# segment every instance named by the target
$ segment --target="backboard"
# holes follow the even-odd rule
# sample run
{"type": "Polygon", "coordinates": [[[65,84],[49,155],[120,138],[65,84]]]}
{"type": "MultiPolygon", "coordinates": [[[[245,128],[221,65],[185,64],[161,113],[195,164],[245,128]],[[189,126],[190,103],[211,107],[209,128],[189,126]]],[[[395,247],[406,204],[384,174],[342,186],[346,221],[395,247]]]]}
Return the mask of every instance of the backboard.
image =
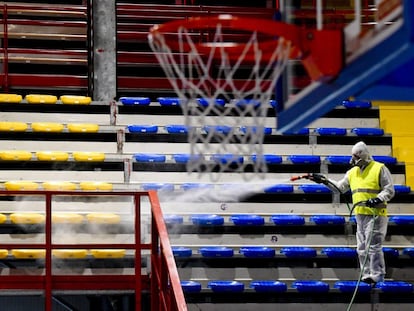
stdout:
{"type": "MultiPolygon", "coordinates": [[[[362,2],[355,0],[355,20],[344,29],[344,40],[345,56],[344,65],[337,77],[327,82],[313,82],[298,93],[292,96],[278,109],[277,126],[279,132],[286,133],[298,131],[337,106],[344,100],[351,98],[362,100],[370,100],[414,101],[414,47],[414,26],[413,22],[414,12],[414,0],[375,0],[375,7],[372,8],[375,15],[375,21],[366,25],[361,22],[361,9],[357,4],[362,2]]],[[[323,14],[323,10],[319,10],[318,15],[323,14]]],[[[320,22],[317,27],[322,27],[320,22]]]]}

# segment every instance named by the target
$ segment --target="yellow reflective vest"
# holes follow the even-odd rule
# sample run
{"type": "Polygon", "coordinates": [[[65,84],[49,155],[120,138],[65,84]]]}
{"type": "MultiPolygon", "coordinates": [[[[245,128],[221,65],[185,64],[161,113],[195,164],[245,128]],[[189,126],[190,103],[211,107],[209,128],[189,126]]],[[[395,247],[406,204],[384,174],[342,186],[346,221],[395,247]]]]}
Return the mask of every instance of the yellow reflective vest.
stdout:
{"type": "MultiPolygon", "coordinates": [[[[359,167],[354,167],[350,170],[348,175],[350,187],[352,192],[352,199],[354,204],[359,202],[368,200],[376,197],[381,190],[380,183],[380,173],[382,168],[384,164],[372,160],[362,172],[359,167]]],[[[354,210],[354,214],[373,215],[387,216],[386,202],[382,202],[378,207],[374,208],[367,207],[363,204],[357,204],[354,210]]]]}

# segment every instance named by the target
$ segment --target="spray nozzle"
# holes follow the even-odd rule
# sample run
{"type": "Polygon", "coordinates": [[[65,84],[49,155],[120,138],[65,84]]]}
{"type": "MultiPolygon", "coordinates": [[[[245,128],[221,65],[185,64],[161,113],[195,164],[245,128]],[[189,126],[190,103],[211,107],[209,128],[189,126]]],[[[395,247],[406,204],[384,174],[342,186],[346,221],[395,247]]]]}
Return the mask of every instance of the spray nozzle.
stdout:
{"type": "Polygon", "coordinates": [[[295,181],[301,179],[309,179],[310,175],[311,174],[306,174],[304,175],[293,176],[289,179],[292,181],[295,181]]]}

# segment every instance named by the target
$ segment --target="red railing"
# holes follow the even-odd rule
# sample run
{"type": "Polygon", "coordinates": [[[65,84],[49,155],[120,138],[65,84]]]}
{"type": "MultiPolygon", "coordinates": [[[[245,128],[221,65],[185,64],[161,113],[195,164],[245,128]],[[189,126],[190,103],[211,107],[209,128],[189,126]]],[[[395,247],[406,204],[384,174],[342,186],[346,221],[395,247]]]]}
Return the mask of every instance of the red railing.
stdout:
{"type": "Polygon", "coordinates": [[[54,291],[94,291],[98,292],[103,290],[124,291],[135,291],[135,310],[140,311],[142,307],[142,292],[151,290],[150,294],[151,300],[151,310],[176,311],[187,311],[186,304],[170,244],[159,201],[155,191],[141,192],[125,191],[91,192],[81,191],[0,191],[0,197],[15,197],[21,200],[25,197],[43,197],[45,204],[45,222],[44,227],[45,237],[43,243],[30,244],[18,243],[3,243],[1,247],[5,249],[45,249],[44,273],[40,275],[18,274],[0,275],[0,290],[8,290],[21,291],[22,296],[26,290],[37,290],[43,292],[45,299],[45,311],[52,311],[52,297],[54,291]],[[132,197],[135,217],[134,222],[134,242],[118,244],[98,243],[88,243],[66,244],[53,242],[52,237],[54,229],[52,222],[52,212],[53,198],[62,197],[81,197],[85,198],[98,197],[132,197]],[[134,259],[134,273],[129,275],[123,274],[116,274],[117,270],[107,274],[91,275],[59,275],[53,273],[52,250],[57,249],[109,249],[120,249],[133,250],[135,254],[134,259]],[[151,243],[141,243],[141,198],[148,198],[151,211],[151,243]],[[142,254],[144,250],[150,251],[151,263],[151,273],[142,275],[141,268],[142,254]]]}

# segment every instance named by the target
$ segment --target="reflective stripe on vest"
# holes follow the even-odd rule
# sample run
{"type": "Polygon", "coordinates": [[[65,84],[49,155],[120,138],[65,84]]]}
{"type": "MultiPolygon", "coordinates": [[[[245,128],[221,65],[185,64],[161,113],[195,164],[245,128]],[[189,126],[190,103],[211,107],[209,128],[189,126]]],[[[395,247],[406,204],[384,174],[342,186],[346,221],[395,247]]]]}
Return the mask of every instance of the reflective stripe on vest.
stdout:
{"type": "MultiPolygon", "coordinates": [[[[376,197],[381,190],[379,182],[381,170],[384,164],[375,161],[371,161],[363,171],[362,174],[359,167],[355,167],[350,170],[349,177],[349,181],[352,193],[352,199],[354,204],[361,201],[365,201],[376,197]]],[[[372,215],[376,214],[377,215],[386,216],[387,214],[386,203],[380,203],[382,204],[375,208],[370,208],[363,205],[357,205],[354,211],[356,215],[357,214],[372,215]],[[379,208],[382,206],[384,208],[379,208]]]]}

